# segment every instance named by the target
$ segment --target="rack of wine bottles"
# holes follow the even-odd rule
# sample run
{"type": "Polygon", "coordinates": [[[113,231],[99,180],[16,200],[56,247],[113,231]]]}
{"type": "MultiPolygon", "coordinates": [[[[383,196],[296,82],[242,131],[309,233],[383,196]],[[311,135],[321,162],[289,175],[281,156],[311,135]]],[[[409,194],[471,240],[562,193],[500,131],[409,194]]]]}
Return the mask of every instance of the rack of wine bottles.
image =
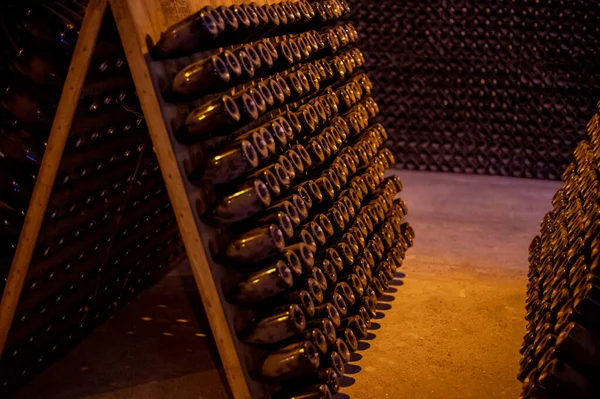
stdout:
{"type": "MultiPolygon", "coordinates": [[[[5,397],[53,361],[62,356],[86,335],[142,289],[151,285],[185,257],[176,222],[151,142],[114,21],[107,14],[96,46],[77,107],[40,230],[24,280],[0,364],[0,396],[5,397]]],[[[46,147],[71,59],[86,12],[86,3],[73,0],[21,1],[0,4],[0,102],[0,276],[2,293],[10,269],[46,147]]]]}
{"type": "Polygon", "coordinates": [[[574,152],[573,158],[563,175],[564,185],[553,198],[553,210],[546,215],[542,221],[540,235],[534,238],[529,249],[530,266],[526,308],[528,325],[521,351],[522,357],[518,379],[523,382],[522,398],[596,398],[600,393],[600,385],[597,379],[597,372],[600,366],[600,224],[597,218],[600,194],[598,167],[600,160],[600,114],[597,113],[587,125],[588,139],[580,142],[574,152]]]}
{"type": "Polygon", "coordinates": [[[184,1],[176,9],[154,2],[162,14],[149,18],[140,12],[139,0],[111,1],[138,91],[145,114],[159,117],[149,127],[192,266],[234,397],[247,398],[329,398],[338,391],[345,364],[367,334],[379,298],[383,296],[414,239],[414,230],[404,219],[408,208],[399,196],[403,184],[398,177],[384,175],[396,159],[384,145],[389,136],[382,125],[373,122],[379,111],[369,77],[364,72],[365,57],[355,45],[358,39],[354,26],[344,20],[350,9],[344,0],[284,1],[199,7],[184,1]]]}
{"type": "Polygon", "coordinates": [[[351,18],[362,38],[361,46],[376,89],[374,97],[383,108],[379,120],[389,128],[389,146],[397,157],[398,166],[403,169],[484,174],[558,180],[568,164],[570,155],[581,139],[594,102],[600,97],[600,8],[597,3],[583,0],[513,0],[481,1],[448,0],[406,1],[384,0],[372,1],[348,0],[353,7],[351,18]]]}

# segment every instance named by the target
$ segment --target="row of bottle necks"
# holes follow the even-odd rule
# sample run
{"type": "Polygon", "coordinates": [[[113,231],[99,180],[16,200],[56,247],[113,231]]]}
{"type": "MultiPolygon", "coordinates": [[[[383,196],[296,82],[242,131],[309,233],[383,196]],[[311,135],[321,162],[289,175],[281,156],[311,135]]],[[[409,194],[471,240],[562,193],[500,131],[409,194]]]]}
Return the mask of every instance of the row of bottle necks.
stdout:
{"type": "MultiPolygon", "coordinates": [[[[3,188],[2,202],[4,203],[3,212],[6,216],[7,223],[3,225],[7,236],[11,235],[15,237],[19,224],[16,220],[20,217],[15,213],[23,214],[27,207],[33,184],[33,180],[27,177],[20,177],[13,172],[9,173],[7,169],[2,169],[0,175],[3,188]],[[12,223],[8,223],[9,219],[12,223]]],[[[264,129],[257,131],[263,135],[258,137],[256,134],[248,134],[238,139],[243,144],[235,151],[227,149],[222,153],[217,155],[214,159],[219,159],[218,168],[206,167],[204,171],[215,176],[220,176],[221,179],[225,176],[232,178],[230,169],[229,174],[222,174],[231,167],[229,159],[235,160],[242,155],[248,157],[247,160],[251,163],[245,167],[256,167],[259,161],[257,154],[261,154],[261,158],[267,158],[271,144],[275,147],[270,150],[277,152],[274,139],[268,131],[264,129]],[[248,141],[242,140],[246,138],[252,139],[254,145],[250,145],[248,141]]],[[[335,142],[328,141],[332,136],[327,135],[323,137],[319,136],[316,139],[324,139],[312,142],[308,147],[313,155],[318,155],[321,159],[322,164],[325,154],[331,154],[332,147],[337,149],[335,142]]],[[[107,200],[111,193],[110,188],[118,193],[126,193],[123,189],[132,177],[121,183],[103,189],[98,188],[96,193],[97,197],[91,196],[84,196],[85,207],[93,207],[96,202],[94,198],[107,200]]],[[[34,151],[28,151],[28,147],[14,145],[16,140],[12,142],[7,140],[16,137],[7,135],[3,137],[7,139],[6,143],[13,144],[11,152],[11,160],[16,164],[25,165],[32,157],[29,155],[34,151]]],[[[353,81],[342,88],[340,93],[350,93],[355,102],[356,100],[355,96],[362,95],[363,89],[356,89],[357,81],[353,81]]],[[[125,149],[123,159],[130,159],[135,162],[137,154],[143,151],[144,147],[137,144],[137,140],[133,140],[134,150],[125,149]]],[[[286,119],[280,118],[280,123],[276,121],[271,126],[274,133],[281,133],[282,123],[292,131],[291,125],[284,123],[286,119]]],[[[372,117],[376,111],[376,105],[368,98],[363,102],[372,113],[366,115],[372,117]]],[[[157,172],[156,166],[150,163],[149,168],[141,170],[141,175],[146,176],[150,171],[157,172]]],[[[60,219],[60,213],[56,209],[51,207],[50,218],[52,220],[60,219]]],[[[76,214],[82,207],[68,204],[70,214],[76,214]]],[[[278,144],[285,145],[288,136],[278,134],[279,141],[278,144]]],[[[303,156],[308,154],[307,150],[302,146],[298,144],[297,148],[303,156]]],[[[35,174],[38,163],[30,163],[30,173],[35,174]]],[[[106,162],[108,165],[116,163],[117,159],[113,153],[110,161],[106,162]]],[[[115,150],[112,146],[107,149],[109,154],[115,150]]],[[[288,153],[287,155],[297,157],[297,153],[288,153]]],[[[289,161],[283,165],[288,166],[287,170],[289,171],[289,161]]],[[[94,155],[98,155],[102,151],[96,151],[94,155]]],[[[331,114],[331,109],[327,105],[327,109],[331,114]]],[[[299,127],[303,130],[302,123],[299,127]]],[[[97,165],[96,172],[100,169],[97,165]]],[[[363,112],[367,111],[362,107],[363,112]]],[[[279,171],[280,174],[286,171],[279,171]]],[[[89,171],[84,174],[91,174],[89,171]]],[[[296,161],[296,157],[291,160],[296,161]]],[[[8,148],[7,144],[4,148],[8,148]]],[[[96,185],[92,182],[92,186],[96,185]]]]}
{"type": "Polygon", "coordinates": [[[564,397],[589,398],[597,396],[600,388],[594,378],[600,365],[600,326],[597,321],[600,310],[600,284],[598,266],[600,244],[598,240],[599,224],[595,217],[598,211],[598,206],[595,200],[600,194],[600,188],[595,171],[598,137],[600,130],[597,114],[587,127],[593,146],[584,140],[574,152],[574,159],[563,175],[565,183],[553,198],[553,210],[542,221],[540,234],[530,244],[530,267],[526,306],[528,325],[521,351],[523,355],[518,379],[524,382],[522,398],[540,397],[564,397]]]}

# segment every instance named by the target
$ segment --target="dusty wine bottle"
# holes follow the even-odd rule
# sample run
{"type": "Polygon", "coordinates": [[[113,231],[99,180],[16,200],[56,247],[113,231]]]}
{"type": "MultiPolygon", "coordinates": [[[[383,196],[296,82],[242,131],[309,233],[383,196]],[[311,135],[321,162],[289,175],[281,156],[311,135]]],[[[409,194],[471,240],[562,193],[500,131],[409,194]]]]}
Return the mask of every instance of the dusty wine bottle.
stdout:
{"type": "Polygon", "coordinates": [[[21,84],[15,79],[12,84],[6,87],[2,93],[1,98],[1,105],[13,115],[25,124],[39,130],[47,130],[51,127],[55,111],[54,107],[48,103],[40,96],[34,93],[28,85],[21,84]]]}
{"type": "Polygon", "coordinates": [[[311,295],[308,291],[300,289],[290,292],[284,293],[273,299],[275,304],[282,304],[284,307],[292,303],[296,304],[301,307],[302,310],[306,317],[310,319],[310,318],[314,317],[315,311],[315,305],[311,295]]]}
{"type": "Polygon", "coordinates": [[[248,304],[256,304],[287,290],[293,286],[293,275],[291,270],[284,260],[278,260],[277,261],[260,270],[254,272],[247,276],[242,280],[227,294],[227,298],[234,303],[243,305],[248,304]]]}
{"type": "Polygon", "coordinates": [[[212,212],[213,217],[223,223],[232,223],[244,220],[267,208],[270,204],[271,198],[268,190],[265,184],[259,180],[255,180],[238,191],[224,197],[214,208],[212,212]]]}
{"type": "MultiPolygon", "coordinates": [[[[244,140],[233,143],[227,147],[217,155],[211,158],[204,169],[203,177],[215,184],[223,184],[238,178],[257,167],[259,163],[258,155],[254,147],[251,142],[244,140]]],[[[202,173],[200,169],[190,175],[190,180],[197,180],[202,173]]]]}
{"type": "Polygon", "coordinates": [[[308,272],[313,268],[315,260],[313,253],[310,249],[309,246],[302,242],[300,243],[294,244],[287,247],[286,246],[286,250],[291,251],[295,253],[299,259],[302,266],[303,272],[308,272]]]}
{"type": "Polygon", "coordinates": [[[306,326],[306,319],[301,309],[298,305],[293,304],[284,309],[277,311],[272,314],[258,320],[253,321],[239,337],[246,342],[256,344],[270,344],[278,342],[298,334],[304,330],[306,326]]]}
{"type": "Polygon", "coordinates": [[[315,316],[319,318],[329,318],[332,322],[335,328],[339,327],[340,323],[340,315],[338,312],[336,307],[330,303],[325,303],[315,307],[315,316]]]}
{"type": "Polygon", "coordinates": [[[340,356],[344,363],[346,363],[350,361],[351,352],[350,351],[343,339],[337,338],[336,340],[330,347],[331,350],[337,352],[340,356]]]}
{"type": "Polygon", "coordinates": [[[166,31],[162,33],[160,38],[150,51],[151,56],[156,59],[183,56],[202,49],[204,45],[211,43],[222,33],[217,23],[208,9],[204,8],[197,12],[169,27],[166,31]]]}
{"type": "Polygon", "coordinates": [[[343,375],[344,371],[344,363],[339,353],[334,350],[329,352],[329,353],[325,355],[321,355],[320,364],[324,367],[328,367],[334,369],[338,374],[343,375]]]}
{"type": "Polygon", "coordinates": [[[337,337],[343,340],[346,344],[349,350],[352,352],[356,351],[358,348],[358,341],[352,329],[348,328],[337,329],[337,337]]]}
{"type": "Polygon", "coordinates": [[[225,251],[224,255],[228,260],[249,263],[256,263],[282,252],[285,246],[285,240],[281,231],[276,225],[267,225],[249,231],[240,235],[231,241],[225,251]]]}
{"type": "Polygon", "coordinates": [[[0,162],[7,161],[11,164],[24,168],[28,171],[36,174],[39,169],[45,148],[44,144],[22,129],[10,129],[0,128],[0,162]]]}
{"type": "Polygon", "coordinates": [[[310,374],[316,371],[320,364],[319,353],[312,343],[305,341],[304,341],[287,346],[268,355],[263,361],[259,369],[259,374],[265,379],[269,380],[284,381],[302,377],[302,376],[310,374]]]}
{"type": "Polygon", "coordinates": [[[368,333],[368,329],[366,324],[362,317],[356,315],[341,320],[341,328],[350,328],[358,339],[365,339],[368,333]]]}
{"type": "Polygon", "coordinates": [[[221,88],[225,88],[227,84],[231,81],[231,75],[227,66],[221,57],[216,54],[205,59],[200,60],[193,63],[178,72],[173,81],[173,92],[183,96],[198,95],[221,88]]]}
{"type": "MultiPolygon", "coordinates": [[[[242,120],[242,114],[233,98],[224,94],[216,99],[203,104],[196,108],[187,116],[184,129],[177,132],[177,140],[183,143],[188,143],[200,140],[208,135],[217,131],[221,134],[227,133],[237,124],[242,120]]],[[[254,110],[253,114],[258,115],[254,101],[252,98],[246,95],[244,110],[254,110]]]]}
{"type": "Polygon", "coordinates": [[[322,331],[326,339],[328,345],[334,344],[336,337],[336,332],[335,327],[332,321],[328,318],[321,318],[319,319],[312,320],[307,323],[307,328],[317,328],[322,331]]]}

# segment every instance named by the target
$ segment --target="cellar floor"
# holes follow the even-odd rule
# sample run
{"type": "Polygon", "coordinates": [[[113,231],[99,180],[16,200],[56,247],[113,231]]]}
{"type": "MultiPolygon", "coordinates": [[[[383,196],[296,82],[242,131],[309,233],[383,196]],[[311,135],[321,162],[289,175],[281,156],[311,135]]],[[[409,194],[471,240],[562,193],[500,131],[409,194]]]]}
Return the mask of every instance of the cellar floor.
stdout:
{"type": "MultiPolygon", "coordinates": [[[[417,233],[416,241],[389,293],[378,306],[383,310],[373,324],[371,332],[348,366],[339,398],[388,398],[393,399],[452,398],[516,398],[521,390],[515,377],[519,358],[518,350],[525,325],[523,320],[527,264],[527,247],[538,229],[541,220],[559,183],[520,179],[398,171],[406,187],[403,196],[409,207],[409,218],[417,233]]],[[[218,399],[227,397],[221,374],[210,356],[211,346],[203,316],[194,312],[199,302],[189,268],[180,268],[173,272],[152,289],[145,292],[98,329],[62,360],[56,363],[17,394],[18,399],[156,399],[203,398],[218,399]]]]}

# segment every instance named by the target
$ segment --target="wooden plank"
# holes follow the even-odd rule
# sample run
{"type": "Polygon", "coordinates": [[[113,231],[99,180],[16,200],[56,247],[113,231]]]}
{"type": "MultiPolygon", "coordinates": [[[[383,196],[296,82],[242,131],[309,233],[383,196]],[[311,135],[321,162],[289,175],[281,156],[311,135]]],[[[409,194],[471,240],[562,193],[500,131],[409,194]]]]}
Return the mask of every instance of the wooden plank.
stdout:
{"type": "Polygon", "coordinates": [[[250,399],[251,395],[240,358],[239,358],[231,330],[224,312],[219,293],[214,281],[209,263],[177,161],[146,60],[147,52],[145,36],[159,33],[169,21],[164,18],[165,13],[159,12],[165,8],[172,10],[174,5],[182,7],[185,16],[191,12],[190,4],[201,2],[189,1],[147,1],[109,0],[116,21],[149,131],[178,223],[198,288],[234,398],[239,399],[250,399]]]}
{"type": "Polygon", "coordinates": [[[73,56],[61,97],[53,123],[48,142],[32,197],[26,216],[14,258],[0,305],[0,354],[4,351],[11,326],[38,236],[69,134],[82,89],[105,13],[107,5],[107,0],[90,0],[73,56]]]}

